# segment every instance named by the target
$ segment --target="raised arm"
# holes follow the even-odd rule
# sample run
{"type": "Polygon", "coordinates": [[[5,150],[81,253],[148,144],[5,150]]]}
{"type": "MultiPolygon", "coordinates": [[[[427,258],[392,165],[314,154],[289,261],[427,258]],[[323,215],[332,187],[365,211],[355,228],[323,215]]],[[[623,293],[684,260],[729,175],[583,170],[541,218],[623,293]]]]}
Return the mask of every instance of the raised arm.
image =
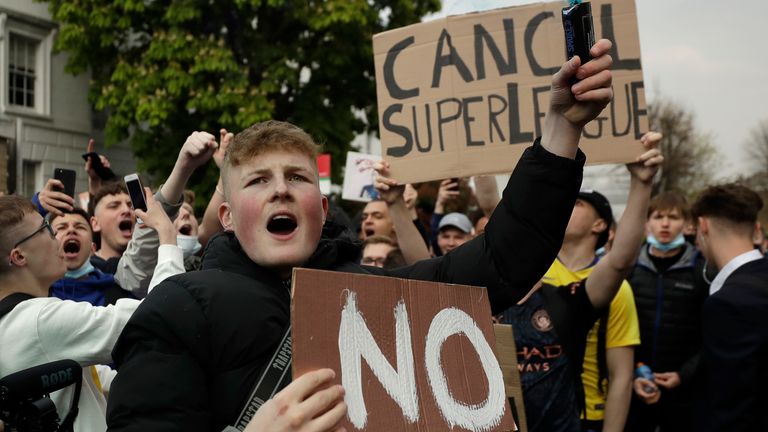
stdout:
{"type": "Polygon", "coordinates": [[[387,204],[397,237],[399,246],[407,265],[430,258],[429,251],[413,221],[412,217],[403,197],[405,185],[399,185],[396,179],[389,178],[389,164],[384,161],[379,161],[373,166],[378,175],[374,183],[380,196],[387,204]]]}
{"type": "MultiPolygon", "coordinates": [[[[201,223],[198,230],[198,240],[203,247],[205,247],[209,239],[216,233],[224,231],[218,217],[218,210],[220,206],[224,201],[223,186],[220,174],[214,192],[211,197],[207,206],[201,223]]],[[[220,143],[218,148],[214,154],[213,159],[218,169],[220,169],[227,149],[234,137],[234,134],[222,128],[220,131],[220,143]]]]}
{"type": "Polygon", "coordinates": [[[645,232],[645,223],[647,210],[651,194],[652,180],[663,161],[663,157],[657,148],[663,135],[655,132],[648,132],[640,139],[647,151],[633,163],[626,165],[631,175],[630,188],[627,205],[620,221],[611,251],[598,263],[586,283],[586,291],[590,300],[597,310],[607,306],[615,295],[624,279],[633,267],[645,232]]]}

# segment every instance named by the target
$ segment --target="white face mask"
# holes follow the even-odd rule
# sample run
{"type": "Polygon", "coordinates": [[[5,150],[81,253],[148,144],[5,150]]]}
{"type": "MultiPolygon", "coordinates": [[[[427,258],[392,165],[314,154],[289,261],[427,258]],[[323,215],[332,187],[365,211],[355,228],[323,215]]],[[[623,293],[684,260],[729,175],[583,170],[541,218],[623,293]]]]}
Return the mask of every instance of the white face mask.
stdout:
{"type": "Polygon", "coordinates": [[[177,234],[177,244],[182,250],[185,258],[195,254],[203,247],[199,242],[197,236],[192,236],[177,234]]]}

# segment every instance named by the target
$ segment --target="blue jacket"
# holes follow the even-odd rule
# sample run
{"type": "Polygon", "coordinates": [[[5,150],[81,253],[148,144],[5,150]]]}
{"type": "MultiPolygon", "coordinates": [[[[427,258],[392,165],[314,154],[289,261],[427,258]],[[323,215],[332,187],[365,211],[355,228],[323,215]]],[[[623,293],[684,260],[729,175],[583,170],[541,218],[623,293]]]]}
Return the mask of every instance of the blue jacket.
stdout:
{"type": "Polygon", "coordinates": [[[90,303],[95,306],[104,306],[109,304],[113,304],[120,298],[135,298],[131,293],[122,289],[115,280],[113,275],[104,273],[96,268],[93,272],[89,273],[85,279],[76,279],[64,278],[60,279],[53,284],[50,290],[50,295],[64,300],[85,301],[90,303]]]}

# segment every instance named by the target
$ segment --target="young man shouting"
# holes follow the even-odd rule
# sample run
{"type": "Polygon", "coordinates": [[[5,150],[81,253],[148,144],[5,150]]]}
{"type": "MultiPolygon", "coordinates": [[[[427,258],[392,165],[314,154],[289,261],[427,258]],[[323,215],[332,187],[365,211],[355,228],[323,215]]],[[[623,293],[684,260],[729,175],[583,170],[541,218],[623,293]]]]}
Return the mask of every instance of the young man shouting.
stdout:
{"type": "MultiPolygon", "coordinates": [[[[359,246],[342,236],[338,227],[325,221],[329,202],[320,192],[316,164],[317,146],[305,132],[289,123],[269,122],[254,125],[236,136],[225,157],[222,176],[226,200],[219,209],[219,217],[227,233],[210,240],[201,272],[189,273],[165,280],[162,295],[149,295],[123,333],[113,353],[120,372],[113,385],[108,410],[109,430],[220,430],[235,421],[257,379],[277,347],[290,320],[290,276],[294,266],[486,286],[493,310],[499,313],[519,300],[540,278],[557,254],[581,181],[584,156],[577,148],[583,126],[597,116],[611,99],[610,42],[602,39],[591,50],[593,60],[581,66],[578,56],[565,64],[553,78],[550,104],[541,139],[524,153],[484,234],[455,249],[450,255],[392,271],[358,265],[359,246]],[[571,87],[568,80],[575,75],[582,80],[571,87]]],[[[263,406],[256,415],[270,426],[289,418],[296,419],[287,430],[327,430],[333,428],[346,412],[340,385],[320,390],[307,398],[294,395],[307,391],[300,378],[263,406]]],[[[387,179],[384,193],[403,194],[395,179],[387,179]]]]}

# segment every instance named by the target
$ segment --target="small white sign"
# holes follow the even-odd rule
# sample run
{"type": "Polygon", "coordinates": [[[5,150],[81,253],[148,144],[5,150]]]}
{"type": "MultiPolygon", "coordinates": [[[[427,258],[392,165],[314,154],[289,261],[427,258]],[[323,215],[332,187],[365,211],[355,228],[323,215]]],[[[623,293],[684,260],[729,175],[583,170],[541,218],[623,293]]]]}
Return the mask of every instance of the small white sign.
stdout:
{"type": "Polygon", "coordinates": [[[367,202],[377,198],[378,194],[374,186],[374,181],[376,177],[376,173],[372,166],[382,158],[380,156],[367,154],[356,152],[348,152],[346,161],[342,197],[343,199],[362,202],[367,202]]]}

